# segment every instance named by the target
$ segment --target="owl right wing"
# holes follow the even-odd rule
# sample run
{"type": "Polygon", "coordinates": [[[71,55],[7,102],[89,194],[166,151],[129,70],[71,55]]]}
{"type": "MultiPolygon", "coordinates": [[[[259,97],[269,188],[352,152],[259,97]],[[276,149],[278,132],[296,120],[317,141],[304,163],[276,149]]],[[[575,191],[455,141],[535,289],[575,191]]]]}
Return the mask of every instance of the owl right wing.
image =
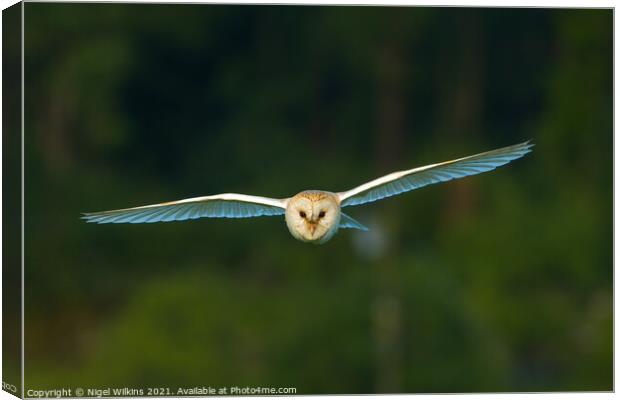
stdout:
{"type": "Polygon", "coordinates": [[[363,204],[409,191],[428,185],[477,174],[489,171],[521,157],[530,152],[533,145],[528,142],[519,144],[449,161],[397,172],[384,176],[345,192],[337,193],[341,202],[341,207],[363,204]]]}
{"type": "Polygon", "coordinates": [[[146,223],[180,221],[205,217],[210,218],[242,218],[281,215],[285,214],[286,199],[278,199],[231,193],[200,197],[164,203],[131,208],[90,213],[86,213],[81,217],[90,223],[146,223]]]}

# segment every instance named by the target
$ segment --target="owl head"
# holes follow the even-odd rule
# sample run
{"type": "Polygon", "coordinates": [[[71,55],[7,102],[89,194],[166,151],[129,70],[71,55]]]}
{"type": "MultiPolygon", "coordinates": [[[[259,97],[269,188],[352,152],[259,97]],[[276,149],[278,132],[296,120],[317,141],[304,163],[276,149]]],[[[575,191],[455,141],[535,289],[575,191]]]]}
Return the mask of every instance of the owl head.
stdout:
{"type": "Polygon", "coordinates": [[[319,244],[327,241],[337,232],[340,220],[340,208],[339,201],[336,195],[328,192],[318,191],[305,191],[296,195],[289,200],[287,204],[285,216],[286,222],[289,230],[294,237],[305,242],[311,242],[319,244]]]}

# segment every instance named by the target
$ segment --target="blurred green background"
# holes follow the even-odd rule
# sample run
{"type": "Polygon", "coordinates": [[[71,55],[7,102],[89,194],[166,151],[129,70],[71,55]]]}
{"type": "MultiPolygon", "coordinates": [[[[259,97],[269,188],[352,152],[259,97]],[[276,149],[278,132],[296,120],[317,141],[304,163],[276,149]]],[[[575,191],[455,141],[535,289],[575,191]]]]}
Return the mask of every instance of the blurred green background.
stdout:
{"type": "Polygon", "coordinates": [[[612,10],[103,4],[25,4],[26,32],[26,388],[91,387],[175,387],[236,385],[292,387],[305,394],[346,393],[612,390],[612,10]],[[92,225],[79,220],[79,214],[230,191],[284,198],[305,189],[345,190],[383,174],[526,141],[536,142],[535,152],[494,172],[434,186],[348,211],[372,230],[368,233],[344,230],[323,247],[294,241],[280,217],[138,225],[92,225]]]}

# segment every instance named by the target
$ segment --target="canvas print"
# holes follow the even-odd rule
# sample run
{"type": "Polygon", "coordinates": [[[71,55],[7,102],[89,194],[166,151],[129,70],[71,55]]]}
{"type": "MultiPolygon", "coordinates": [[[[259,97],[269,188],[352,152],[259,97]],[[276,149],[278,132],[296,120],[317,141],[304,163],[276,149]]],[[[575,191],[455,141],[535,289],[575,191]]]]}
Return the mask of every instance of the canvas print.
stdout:
{"type": "MultiPolygon", "coordinates": [[[[590,391],[612,391],[613,207],[613,13],[612,9],[469,8],[106,3],[24,3],[24,70],[23,159],[19,103],[3,101],[4,233],[3,278],[3,390],[24,397],[212,396],[249,394],[282,395],[590,391]]],[[[5,98],[20,95],[20,47],[3,35],[5,98]]],[[[3,12],[3,31],[19,34],[20,4],[3,12]]]]}

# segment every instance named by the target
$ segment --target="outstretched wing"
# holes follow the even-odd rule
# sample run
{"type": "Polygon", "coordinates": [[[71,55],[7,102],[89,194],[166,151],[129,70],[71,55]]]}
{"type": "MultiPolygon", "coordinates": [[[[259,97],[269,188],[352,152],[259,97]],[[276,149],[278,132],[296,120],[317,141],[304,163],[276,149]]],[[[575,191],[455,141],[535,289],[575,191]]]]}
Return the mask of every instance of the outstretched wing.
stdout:
{"type": "Polygon", "coordinates": [[[527,142],[498,149],[467,157],[393,173],[382,177],[345,192],[338,193],[342,207],[363,204],[423,187],[430,184],[442,182],[492,170],[524,155],[530,152],[533,145],[527,142]]]}
{"type": "Polygon", "coordinates": [[[264,216],[282,215],[285,211],[285,200],[239,194],[228,193],[211,196],[207,196],[139,207],[91,213],[85,213],[82,218],[91,223],[146,223],[178,221],[207,217],[212,218],[222,217],[227,218],[242,218],[264,216]]]}

